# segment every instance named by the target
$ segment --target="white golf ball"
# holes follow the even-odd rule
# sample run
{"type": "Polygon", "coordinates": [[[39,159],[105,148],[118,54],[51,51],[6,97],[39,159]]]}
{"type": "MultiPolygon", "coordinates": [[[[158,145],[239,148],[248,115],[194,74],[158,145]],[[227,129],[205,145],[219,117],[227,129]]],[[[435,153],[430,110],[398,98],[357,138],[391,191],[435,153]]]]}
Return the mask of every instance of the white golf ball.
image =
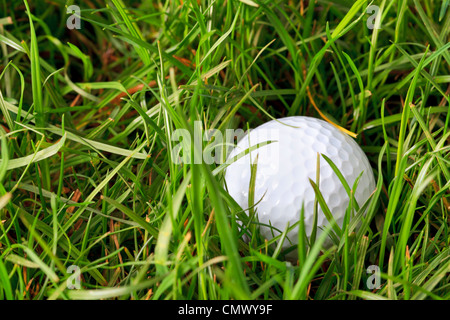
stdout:
{"type": "MultiPolygon", "coordinates": [[[[287,225],[291,226],[299,221],[302,204],[304,204],[305,230],[309,238],[313,227],[315,193],[309,180],[316,182],[317,154],[323,154],[330,158],[342,174],[351,189],[358,176],[362,173],[355,194],[355,199],[359,206],[363,205],[375,189],[375,181],[371,167],[365,154],[354,140],[326,121],[310,117],[295,116],[270,121],[252,130],[240,140],[228,157],[229,159],[238,155],[252,146],[269,141],[273,141],[250,152],[227,167],[225,175],[225,180],[229,193],[244,210],[249,209],[249,189],[251,174],[251,165],[258,155],[254,195],[255,211],[260,224],[260,231],[263,237],[269,240],[281,233],[270,227],[270,225],[282,232],[286,229],[287,225]]],[[[346,210],[349,204],[349,197],[339,178],[324,158],[320,156],[320,171],[319,189],[337,224],[342,227],[346,210]]],[[[287,235],[290,241],[284,240],[283,250],[298,243],[298,227],[294,227],[287,235]]],[[[317,219],[317,237],[329,222],[319,205],[317,219]]],[[[328,239],[328,245],[332,242],[328,239]]]]}

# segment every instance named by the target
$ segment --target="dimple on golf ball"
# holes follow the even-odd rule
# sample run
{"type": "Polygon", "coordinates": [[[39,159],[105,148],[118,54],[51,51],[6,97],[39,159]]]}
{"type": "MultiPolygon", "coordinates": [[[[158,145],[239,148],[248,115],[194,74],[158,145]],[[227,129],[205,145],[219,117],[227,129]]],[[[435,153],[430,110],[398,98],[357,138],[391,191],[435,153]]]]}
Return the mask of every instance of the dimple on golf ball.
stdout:
{"type": "MultiPolygon", "coordinates": [[[[303,116],[295,116],[270,121],[252,130],[240,140],[227,159],[237,156],[250,147],[262,144],[229,165],[226,170],[225,180],[229,193],[244,210],[249,208],[249,191],[251,176],[251,164],[256,163],[256,172],[254,192],[254,207],[260,226],[260,234],[269,240],[278,235],[286,229],[287,225],[291,226],[299,220],[302,203],[304,207],[304,218],[306,236],[310,237],[313,226],[315,193],[309,179],[317,183],[317,155],[324,154],[336,165],[351,189],[358,176],[362,173],[354,194],[355,199],[359,206],[363,205],[375,189],[375,180],[367,157],[357,143],[350,137],[328,122],[315,118],[303,116]]],[[[335,221],[341,228],[349,203],[349,196],[339,178],[325,159],[320,155],[320,179],[318,185],[321,193],[335,221]]],[[[317,236],[329,223],[319,204],[318,206],[317,221],[317,236]]],[[[284,241],[283,250],[298,243],[298,227],[288,232],[287,236],[290,241],[284,241]]]]}

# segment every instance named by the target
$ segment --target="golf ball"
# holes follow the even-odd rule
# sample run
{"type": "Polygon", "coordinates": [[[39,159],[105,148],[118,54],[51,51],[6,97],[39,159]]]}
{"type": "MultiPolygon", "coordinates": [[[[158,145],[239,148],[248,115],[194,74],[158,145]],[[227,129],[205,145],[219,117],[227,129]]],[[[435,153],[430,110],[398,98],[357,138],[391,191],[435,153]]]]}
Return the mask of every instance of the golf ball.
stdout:
{"type": "MultiPolygon", "coordinates": [[[[306,235],[310,237],[313,226],[315,193],[309,179],[316,183],[317,163],[318,154],[326,155],[334,163],[345,179],[350,188],[361,174],[354,196],[359,206],[363,205],[375,189],[375,181],[371,167],[365,154],[353,139],[328,122],[315,118],[303,116],[295,116],[270,121],[252,130],[243,137],[229,155],[228,159],[241,155],[248,149],[248,153],[230,164],[226,169],[225,180],[229,193],[244,210],[249,208],[249,189],[251,177],[251,164],[256,164],[254,195],[255,212],[259,221],[261,235],[268,240],[286,230],[287,225],[291,226],[299,220],[302,202],[304,206],[304,219],[306,235]]],[[[320,177],[318,185],[325,202],[338,225],[342,227],[346,210],[349,204],[349,197],[342,183],[327,161],[320,155],[319,164],[320,177]]],[[[298,243],[298,226],[286,234],[289,241],[285,240],[283,244],[283,250],[298,243]]],[[[322,229],[329,223],[320,206],[318,204],[317,223],[317,237],[322,229]]],[[[330,239],[326,240],[330,245],[330,239]]]]}

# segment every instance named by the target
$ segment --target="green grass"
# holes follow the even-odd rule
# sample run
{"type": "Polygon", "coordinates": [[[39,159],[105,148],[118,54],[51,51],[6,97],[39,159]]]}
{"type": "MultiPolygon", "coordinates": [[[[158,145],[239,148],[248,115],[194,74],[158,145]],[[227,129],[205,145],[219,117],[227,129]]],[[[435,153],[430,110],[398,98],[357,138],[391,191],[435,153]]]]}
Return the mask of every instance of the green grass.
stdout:
{"type": "MultiPolygon", "coordinates": [[[[381,10],[380,30],[366,27],[368,1],[152,1],[14,1],[0,2],[0,131],[1,139],[0,190],[0,299],[300,299],[313,300],[338,299],[450,299],[450,132],[449,128],[450,82],[450,11],[447,1],[373,1],[381,10]],[[368,203],[350,205],[343,228],[332,225],[309,245],[302,220],[290,228],[299,228],[298,262],[288,262],[276,240],[286,240],[287,230],[274,240],[260,238],[253,208],[240,208],[228,194],[223,184],[224,165],[176,163],[174,131],[180,128],[193,135],[195,130],[253,128],[270,119],[291,115],[323,116],[352,133],[369,157],[378,186],[368,203]],[[81,30],[68,30],[66,5],[81,5],[81,30]],[[81,268],[81,289],[67,289],[74,274],[67,271],[71,265],[81,268]],[[368,266],[380,267],[379,288],[367,287],[373,279],[368,266]],[[333,247],[322,247],[328,233],[334,240],[333,247]],[[239,219],[249,228],[242,231],[238,228],[239,219]],[[243,241],[243,232],[250,234],[250,242],[243,241]]],[[[182,157],[198,158],[212,143],[203,141],[201,148],[192,141],[192,152],[182,157]]],[[[332,218],[315,180],[310,182],[317,195],[317,204],[332,218]]],[[[350,197],[356,187],[342,182],[350,197]]],[[[250,206],[258,201],[251,192],[250,206]]]]}

